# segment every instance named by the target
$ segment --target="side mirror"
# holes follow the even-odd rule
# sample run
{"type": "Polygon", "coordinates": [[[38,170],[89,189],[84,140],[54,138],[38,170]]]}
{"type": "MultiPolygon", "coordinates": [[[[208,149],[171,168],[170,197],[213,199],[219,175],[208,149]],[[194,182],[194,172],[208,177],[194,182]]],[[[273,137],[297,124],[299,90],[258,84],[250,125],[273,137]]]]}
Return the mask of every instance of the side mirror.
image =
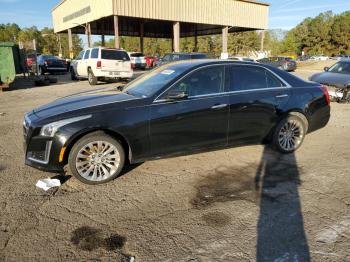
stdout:
{"type": "Polygon", "coordinates": [[[326,72],[329,71],[329,67],[324,67],[324,71],[326,72]]]}
{"type": "Polygon", "coordinates": [[[174,92],[170,92],[167,97],[170,100],[183,100],[188,98],[188,94],[184,93],[186,92],[180,91],[172,91],[174,92]]]}

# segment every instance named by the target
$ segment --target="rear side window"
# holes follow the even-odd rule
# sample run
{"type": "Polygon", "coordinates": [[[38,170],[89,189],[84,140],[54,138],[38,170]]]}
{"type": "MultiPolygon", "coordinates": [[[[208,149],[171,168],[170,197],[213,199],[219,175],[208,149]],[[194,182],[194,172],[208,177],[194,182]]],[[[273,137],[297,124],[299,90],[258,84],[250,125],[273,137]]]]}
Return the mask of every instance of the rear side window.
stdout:
{"type": "Polygon", "coordinates": [[[99,50],[98,48],[94,48],[93,50],[92,48],[91,54],[91,58],[93,58],[97,59],[98,58],[99,50]]]}
{"type": "Polygon", "coordinates": [[[105,49],[103,50],[101,50],[101,59],[110,60],[117,60],[130,61],[130,58],[126,51],[113,50],[105,49]]]}
{"type": "Polygon", "coordinates": [[[264,89],[278,87],[283,87],[284,85],[279,79],[265,69],[260,67],[250,66],[232,66],[230,70],[231,70],[230,77],[231,75],[231,80],[230,91],[242,91],[249,90],[264,89]]]}
{"type": "Polygon", "coordinates": [[[85,52],[84,59],[88,59],[90,54],[90,50],[88,50],[85,52]]]}

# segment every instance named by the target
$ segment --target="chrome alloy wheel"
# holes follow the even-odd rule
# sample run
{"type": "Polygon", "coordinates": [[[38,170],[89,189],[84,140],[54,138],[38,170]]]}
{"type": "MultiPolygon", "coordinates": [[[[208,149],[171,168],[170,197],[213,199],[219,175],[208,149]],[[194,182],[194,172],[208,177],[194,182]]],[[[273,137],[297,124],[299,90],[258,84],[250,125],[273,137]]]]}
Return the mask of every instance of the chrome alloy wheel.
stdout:
{"type": "Polygon", "coordinates": [[[293,120],[289,120],[281,129],[278,135],[278,140],[279,144],[283,150],[288,151],[292,151],[298,148],[298,147],[302,142],[304,135],[304,129],[302,125],[299,121],[293,120]]]}
{"type": "Polygon", "coordinates": [[[88,144],[82,147],[78,153],[76,159],[76,168],[80,176],[90,181],[102,181],[107,179],[114,175],[117,171],[120,164],[120,155],[117,147],[110,143],[105,141],[96,141],[88,144]]]}

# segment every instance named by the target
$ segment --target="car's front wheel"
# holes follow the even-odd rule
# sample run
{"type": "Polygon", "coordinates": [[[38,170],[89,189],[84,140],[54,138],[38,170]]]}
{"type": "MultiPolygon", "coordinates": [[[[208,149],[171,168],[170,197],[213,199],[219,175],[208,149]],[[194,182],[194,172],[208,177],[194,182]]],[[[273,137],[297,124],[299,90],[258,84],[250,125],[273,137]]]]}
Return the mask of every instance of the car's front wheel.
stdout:
{"type": "Polygon", "coordinates": [[[272,143],[274,148],[283,153],[292,153],[298,149],[299,149],[303,142],[306,134],[308,130],[308,122],[306,118],[303,114],[294,112],[292,112],[279,123],[274,131],[273,136],[272,143]]]}
{"type": "Polygon", "coordinates": [[[125,163],[125,153],[121,143],[110,136],[102,132],[95,132],[81,138],[73,147],[70,153],[68,161],[69,169],[76,178],[82,182],[88,184],[93,185],[106,183],[116,178],[121,172],[125,163]]]}

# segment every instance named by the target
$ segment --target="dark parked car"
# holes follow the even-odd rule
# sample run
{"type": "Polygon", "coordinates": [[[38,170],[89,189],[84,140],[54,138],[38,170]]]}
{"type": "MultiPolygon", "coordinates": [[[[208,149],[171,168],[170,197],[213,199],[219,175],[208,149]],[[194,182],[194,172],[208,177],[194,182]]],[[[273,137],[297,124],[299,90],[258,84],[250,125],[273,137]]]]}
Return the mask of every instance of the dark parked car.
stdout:
{"type": "Polygon", "coordinates": [[[258,60],[257,62],[275,67],[288,72],[295,71],[297,68],[297,63],[292,58],[286,57],[272,57],[270,58],[266,58],[258,60]]]}
{"type": "Polygon", "coordinates": [[[64,166],[68,164],[73,175],[84,183],[93,184],[108,182],[119,175],[126,163],[139,163],[148,160],[255,143],[271,143],[279,152],[290,153],[300,148],[306,134],[321,128],[328,123],[330,116],[329,96],[326,89],[319,84],[307,82],[273,67],[252,63],[212,60],[196,60],[173,63],[158,68],[130,83],[121,94],[115,90],[90,92],[67,97],[38,108],[26,114],[24,124],[25,154],[26,164],[43,170],[62,172],[64,166]]]}
{"type": "Polygon", "coordinates": [[[349,86],[350,84],[350,61],[342,61],[338,62],[330,68],[326,67],[324,72],[319,73],[315,74],[310,77],[310,80],[324,85],[331,86],[339,88],[343,88],[349,86]]]}
{"type": "Polygon", "coordinates": [[[156,65],[158,66],[166,64],[171,62],[184,60],[203,59],[207,59],[208,57],[208,55],[203,53],[167,53],[169,54],[165,54],[164,57],[160,58],[157,62],[156,65]]]}
{"type": "Polygon", "coordinates": [[[39,74],[51,73],[58,72],[67,72],[67,61],[51,55],[42,55],[38,57],[38,62],[39,74]]]}
{"type": "Polygon", "coordinates": [[[337,101],[344,100],[344,101],[349,99],[348,95],[350,91],[350,60],[348,61],[342,61],[338,62],[330,68],[326,67],[324,69],[325,72],[315,74],[310,77],[309,80],[319,83],[326,86],[329,90],[332,100],[337,101]]]}

